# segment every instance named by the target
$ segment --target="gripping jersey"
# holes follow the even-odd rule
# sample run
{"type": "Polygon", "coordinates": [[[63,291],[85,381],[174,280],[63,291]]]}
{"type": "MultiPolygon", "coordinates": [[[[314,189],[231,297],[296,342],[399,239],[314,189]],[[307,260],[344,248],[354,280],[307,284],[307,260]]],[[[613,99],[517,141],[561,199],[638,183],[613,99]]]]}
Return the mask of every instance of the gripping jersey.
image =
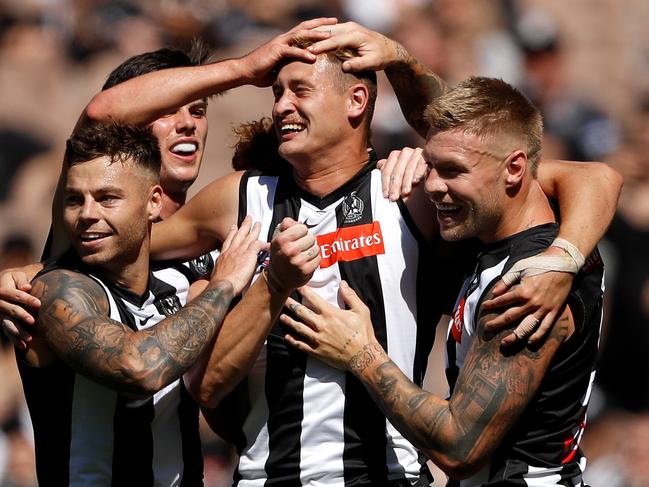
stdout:
{"type": "MultiPolygon", "coordinates": [[[[575,333],[559,347],[537,392],[518,421],[503,440],[487,466],[475,476],[461,482],[449,481],[448,486],[584,486],[581,476],[586,462],[578,446],[586,423],[586,410],[595,373],[595,366],[602,315],[603,283],[603,263],[596,249],[575,279],[568,301],[575,320],[575,333]]],[[[558,230],[558,224],[548,224],[535,227],[488,246],[480,255],[474,272],[466,281],[457,301],[449,326],[447,346],[447,375],[452,390],[470,347],[475,332],[477,313],[483,300],[496,281],[518,261],[541,252],[550,245],[558,230]]]]}
{"type": "MultiPolygon", "coordinates": [[[[242,414],[238,448],[241,454],[234,482],[240,487],[263,486],[328,486],[385,485],[389,479],[418,479],[421,467],[416,450],[386,419],[362,385],[353,375],[344,373],[287,346],[283,338],[286,330],[276,322],[249,376],[235,392],[236,409],[242,414]]],[[[344,305],[338,294],[340,280],[345,279],[369,307],[377,338],[406,375],[420,384],[434,336],[434,325],[441,314],[417,296],[425,291],[420,284],[426,279],[425,264],[429,252],[422,252],[422,239],[402,203],[390,202],[382,197],[380,174],[372,161],[350,181],[327,197],[318,198],[298,188],[290,175],[275,177],[249,172],[243,175],[240,190],[240,221],[247,213],[262,224],[262,233],[270,241],[275,228],[286,216],[305,224],[318,239],[322,261],[308,285],[336,307],[344,305]]]]}
{"type": "MultiPolygon", "coordinates": [[[[182,380],[177,380],[147,399],[132,400],[79,374],[63,363],[41,368],[30,367],[18,360],[27,401],[34,426],[37,472],[40,486],[116,486],[201,486],[203,474],[202,454],[198,429],[198,408],[187,392],[182,380]]],[[[175,313],[184,305],[192,277],[187,267],[180,265],[173,267],[159,267],[150,273],[149,290],[142,298],[89,273],[68,253],[60,260],[42,271],[48,272],[58,267],[81,271],[96,280],[106,292],[110,305],[110,317],[136,330],[152,327],[167,316],[175,313]]]]}

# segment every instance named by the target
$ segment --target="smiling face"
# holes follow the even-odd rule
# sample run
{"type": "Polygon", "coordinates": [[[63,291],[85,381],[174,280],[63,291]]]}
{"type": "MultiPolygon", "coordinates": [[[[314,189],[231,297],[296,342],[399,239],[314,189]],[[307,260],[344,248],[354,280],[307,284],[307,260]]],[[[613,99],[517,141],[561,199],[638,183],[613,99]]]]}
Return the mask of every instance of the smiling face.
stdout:
{"type": "Polygon", "coordinates": [[[208,128],[207,116],[207,102],[199,100],[183,106],[176,111],[154,121],[151,125],[152,131],[159,142],[162,160],[160,183],[166,193],[173,194],[184,193],[197,178],[203,155],[208,128]]]}
{"type": "Polygon", "coordinates": [[[143,253],[143,248],[148,245],[148,231],[150,223],[159,216],[161,204],[161,189],[156,183],[155,175],[146,169],[136,166],[129,160],[122,163],[118,161],[111,163],[109,157],[100,157],[86,162],[73,165],[68,168],[64,196],[64,224],[72,245],[85,264],[99,267],[112,272],[119,272],[120,268],[136,261],[143,253]]]}
{"type": "Polygon", "coordinates": [[[279,154],[290,162],[306,157],[316,158],[321,156],[343,139],[350,124],[348,118],[349,92],[337,85],[335,75],[332,70],[336,68],[323,55],[315,63],[291,62],[281,68],[273,87],[275,101],[273,107],[273,118],[279,141],[279,154]]]}
{"type": "Polygon", "coordinates": [[[425,148],[424,157],[430,169],[425,184],[425,189],[431,199],[436,205],[441,237],[448,241],[455,241],[478,236],[484,241],[491,241],[498,238],[498,228],[504,211],[505,191],[504,159],[496,155],[496,149],[476,135],[457,129],[437,133],[428,138],[425,148]]]}

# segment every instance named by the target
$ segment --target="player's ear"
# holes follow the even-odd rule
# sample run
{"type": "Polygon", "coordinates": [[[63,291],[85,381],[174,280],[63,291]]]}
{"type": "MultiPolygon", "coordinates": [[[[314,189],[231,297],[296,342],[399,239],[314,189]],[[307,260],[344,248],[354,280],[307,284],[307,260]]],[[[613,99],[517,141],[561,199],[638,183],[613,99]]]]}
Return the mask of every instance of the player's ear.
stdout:
{"type": "Polygon", "coordinates": [[[163,204],[163,190],[159,184],[156,184],[151,187],[149,191],[148,210],[148,217],[149,221],[153,222],[159,220],[163,204]]]}
{"type": "Polygon", "coordinates": [[[348,110],[348,117],[353,120],[360,120],[365,112],[369,98],[369,92],[367,86],[362,83],[358,83],[350,87],[350,92],[348,110]]]}
{"type": "Polygon", "coordinates": [[[505,159],[506,183],[506,188],[514,188],[520,186],[521,183],[525,174],[528,169],[528,162],[526,153],[521,150],[515,150],[505,159]]]}

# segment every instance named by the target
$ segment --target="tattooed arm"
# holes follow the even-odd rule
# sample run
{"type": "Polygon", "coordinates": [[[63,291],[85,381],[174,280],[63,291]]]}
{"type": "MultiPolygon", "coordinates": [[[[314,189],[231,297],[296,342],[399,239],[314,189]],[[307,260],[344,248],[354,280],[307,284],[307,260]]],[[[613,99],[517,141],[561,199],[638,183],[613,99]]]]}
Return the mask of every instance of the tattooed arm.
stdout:
{"type": "Polygon", "coordinates": [[[410,54],[401,44],[377,32],[373,31],[353,22],[321,27],[332,33],[330,38],[315,43],[308,49],[315,54],[342,48],[353,48],[357,55],[343,62],[343,69],[351,73],[365,70],[384,70],[394,90],[406,120],[422,137],[426,137],[428,127],[423,118],[424,109],[432,100],[446,91],[446,82],[410,54]]]}
{"type": "Polygon", "coordinates": [[[149,396],[180,377],[196,360],[221,323],[234,293],[233,285],[227,281],[216,281],[191,303],[172,316],[168,317],[153,327],[135,332],[125,325],[110,318],[108,299],[102,287],[91,278],[78,273],[64,270],[56,270],[38,277],[33,284],[33,293],[42,303],[37,319],[38,325],[34,331],[34,350],[38,355],[50,352],[79,372],[105,385],[121,392],[142,396],[149,396]]]}
{"type": "Polygon", "coordinates": [[[509,429],[516,421],[534,396],[554,354],[574,328],[570,311],[567,307],[547,339],[535,348],[519,346],[516,350],[503,351],[500,346],[501,335],[506,333],[487,335],[484,330],[485,314],[480,315],[474,339],[450,400],[446,401],[418,387],[390,359],[374,337],[368,309],[348,286],[341,284],[341,294],[350,309],[342,310],[331,306],[310,290],[301,291],[311,304],[309,308],[289,299],[289,306],[300,322],[283,314],[282,321],[300,336],[288,335],[286,339],[288,343],[337,367],[349,370],[361,380],[393,425],[410,441],[453,478],[465,478],[476,472],[491,456],[509,429]]]}

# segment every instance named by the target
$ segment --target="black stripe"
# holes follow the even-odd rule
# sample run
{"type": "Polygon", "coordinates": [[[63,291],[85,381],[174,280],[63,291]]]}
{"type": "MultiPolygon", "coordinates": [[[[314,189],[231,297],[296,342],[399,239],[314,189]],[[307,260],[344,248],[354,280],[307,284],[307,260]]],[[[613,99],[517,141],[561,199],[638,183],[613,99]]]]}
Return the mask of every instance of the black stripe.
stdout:
{"type": "MultiPolygon", "coordinates": [[[[287,347],[283,339],[285,333],[282,325],[278,322],[273,326],[267,341],[267,358],[265,384],[266,399],[269,411],[269,417],[267,425],[269,437],[269,454],[265,467],[267,477],[266,486],[301,486],[300,477],[300,446],[301,424],[303,417],[303,387],[307,356],[287,347]]],[[[291,178],[282,178],[278,181],[273,208],[273,216],[267,235],[269,242],[276,226],[287,216],[297,220],[300,208],[300,199],[292,197],[294,185],[291,178]]]]}
{"type": "MultiPolygon", "coordinates": [[[[387,481],[386,438],[386,419],[362,384],[351,373],[347,373],[345,390],[343,467],[346,486],[356,485],[362,481],[367,485],[381,485],[387,481]]],[[[376,338],[388,353],[385,309],[377,259],[373,256],[348,262],[338,262],[341,278],[347,281],[369,308],[376,338]]],[[[372,223],[371,188],[371,173],[367,172],[362,182],[357,185],[354,193],[347,194],[336,210],[336,216],[338,228],[372,223]],[[359,198],[363,203],[363,210],[361,215],[350,213],[348,218],[344,213],[344,207],[354,207],[354,198],[359,198]]]]}
{"type": "Polygon", "coordinates": [[[114,420],[113,470],[112,487],[119,487],[127,485],[152,486],[154,481],[153,462],[153,438],[151,427],[155,414],[152,397],[143,404],[137,407],[126,407],[130,400],[118,395],[114,420]]]}
{"type": "Polygon", "coordinates": [[[180,428],[182,441],[183,471],[181,487],[203,486],[203,460],[201,444],[199,432],[198,407],[187,391],[181,378],[180,383],[180,403],[178,407],[178,412],[180,420],[180,428]]]}
{"type": "Polygon", "coordinates": [[[16,358],[33,427],[35,439],[35,453],[38,484],[42,487],[57,487],[69,484],[69,467],[70,453],[72,401],[74,388],[75,374],[73,370],[61,363],[47,367],[37,368],[26,365],[18,352],[16,358]]]}

